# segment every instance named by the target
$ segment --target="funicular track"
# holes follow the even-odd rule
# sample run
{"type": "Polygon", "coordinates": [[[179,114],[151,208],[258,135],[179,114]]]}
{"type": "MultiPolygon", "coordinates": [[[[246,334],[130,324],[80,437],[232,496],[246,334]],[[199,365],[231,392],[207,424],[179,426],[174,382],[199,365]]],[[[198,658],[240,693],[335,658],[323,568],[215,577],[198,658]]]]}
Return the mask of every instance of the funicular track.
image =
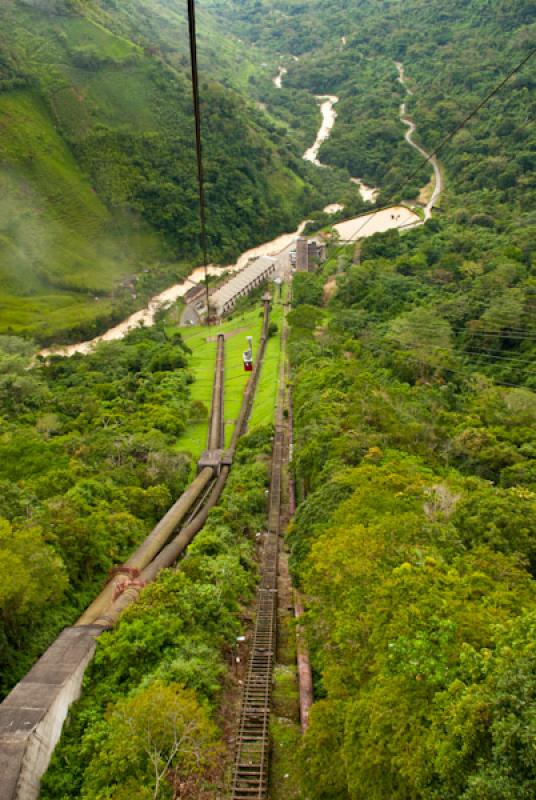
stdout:
{"type": "Polygon", "coordinates": [[[281,513],[282,499],[281,492],[285,437],[284,413],[286,394],[286,373],[285,350],[287,329],[285,324],[282,334],[281,347],[282,356],[276,412],[271,475],[268,526],[263,538],[263,546],[261,564],[261,579],[257,594],[257,612],[249,664],[243,691],[240,716],[235,745],[235,759],[232,782],[231,800],[266,800],[268,793],[269,745],[269,723],[274,660],[276,646],[278,559],[281,524],[281,513]]]}
{"type": "Polygon", "coordinates": [[[224,376],[225,344],[223,335],[218,336],[214,386],[207,449],[199,461],[197,476],[127,561],[112,570],[106,585],[73,627],[65,629],[34,666],[0,705],[0,800],[34,800],[38,797],[40,780],[47,767],[54,748],[59,738],[70,705],[79,695],[84,673],[94,654],[97,636],[115,624],[124,610],[137,600],[144,586],[155,579],[161,570],[174,564],[184,553],[197,532],[201,530],[212,507],[217,503],[228,477],[239,438],[246,430],[262,365],[270,317],[270,294],[263,296],[264,312],[262,331],[255,365],[245,389],[240,410],[229,448],[225,450],[224,429],[224,376]]]}

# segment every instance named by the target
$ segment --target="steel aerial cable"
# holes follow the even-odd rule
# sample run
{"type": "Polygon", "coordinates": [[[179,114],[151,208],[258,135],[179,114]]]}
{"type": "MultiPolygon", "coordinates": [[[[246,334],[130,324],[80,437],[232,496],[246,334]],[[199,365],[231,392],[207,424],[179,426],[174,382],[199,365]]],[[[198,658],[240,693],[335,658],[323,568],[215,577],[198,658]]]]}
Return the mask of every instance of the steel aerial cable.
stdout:
{"type": "MultiPolygon", "coordinates": [[[[509,333],[506,329],[504,332],[497,330],[490,331],[485,329],[481,329],[473,331],[469,329],[450,326],[453,333],[466,334],[468,338],[478,337],[482,338],[509,339],[513,341],[527,341],[532,342],[536,341],[536,335],[509,333]]],[[[422,333],[436,332],[437,328],[432,326],[423,326],[419,325],[414,328],[422,333]]]]}
{"type": "MultiPolygon", "coordinates": [[[[433,159],[454,136],[490,101],[503,87],[536,53],[536,46],[500,81],[454,129],[448,133],[436,148],[425,158],[421,161],[416,169],[412,171],[399,188],[400,193],[410,181],[416,176],[423,166],[433,159]]],[[[377,209],[368,216],[363,223],[341,246],[336,252],[350,242],[354,240],[361,231],[381,209],[377,209]]]]}
{"type": "MultiPolygon", "coordinates": [[[[511,357],[506,355],[489,353],[484,351],[466,350],[454,351],[453,356],[460,358],[471,356],[495,360],[499,360],[507,363],[494,366],[512,366],[527,371],[536,373],[536,371],[521,365],[526,364],[532,366],[536,366],[534,359],[525,359],[514,356],[511,357]]],[[[438,345],[426,345],[429,350],[445,351],[445,348],[438,345]]],[[[411,352],[417,348],[408,348],[406,352],[411,352]]],[[[477,359],[469,359],[474,362],[477,359]]]]}
{"type": "Polygon", "coordinates": [[[195,5],[195,0],[188,0],[188,20],[192,86],[193,104],[195,125],[196,154],[199,200],[200,240],[202,252],[205,281],[207,312],[207,323],[210,327],[208,267],[205,202],[201,131],[201,121],[196,40],[195,5]]]}

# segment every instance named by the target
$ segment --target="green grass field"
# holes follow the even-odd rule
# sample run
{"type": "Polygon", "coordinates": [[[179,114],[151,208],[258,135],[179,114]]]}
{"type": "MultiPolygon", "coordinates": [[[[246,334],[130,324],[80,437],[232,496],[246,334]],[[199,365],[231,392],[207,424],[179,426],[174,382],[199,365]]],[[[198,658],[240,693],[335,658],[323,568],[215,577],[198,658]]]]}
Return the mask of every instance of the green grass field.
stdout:
{"type": "MultiPolygon", "coordinates": [[[[195,326],[186,330],[181,328],[184,340],[192,351],[190,366],[195,378],[192,388],[192,399],[201,401],[210,411],[216,353],[216,337],[219,332],[226,333],[225,393],[226,444],[229,444],[242,400],[244,388],[248,379],[248,373],[244,372],[242,354],[247,347],[246,336],[253,336],[254,359],[259,343],[262,326],[262,312],[260,304],[253,309],[235,315],[209,331],[203,326],[195,326]]],[[[278,326],[277,334],[268,341],[250,422],[250,428],[272,422],[275,408],[280,354],[280,339],[283,311],[281,303],[274,303],[271,318],[278,326]]],[[[176,444],[177,450],[191,452],[197,460],[206,447],[208,432],[208,419],[190,426],[176,444]]]]}

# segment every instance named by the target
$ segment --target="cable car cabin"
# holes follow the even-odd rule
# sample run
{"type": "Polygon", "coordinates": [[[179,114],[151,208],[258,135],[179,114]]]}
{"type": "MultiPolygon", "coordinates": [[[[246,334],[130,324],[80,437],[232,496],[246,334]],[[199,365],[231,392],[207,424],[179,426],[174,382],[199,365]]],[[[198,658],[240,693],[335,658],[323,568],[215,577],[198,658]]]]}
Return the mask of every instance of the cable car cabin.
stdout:
{"type": "Polygon", "coordinates": [[[249,346],[247,350],[243,352],[243,357],[244,371],[249,372],[253,371],[253,360],[252,341],[252,337],[248,335],[247,340],[249,346]]]}

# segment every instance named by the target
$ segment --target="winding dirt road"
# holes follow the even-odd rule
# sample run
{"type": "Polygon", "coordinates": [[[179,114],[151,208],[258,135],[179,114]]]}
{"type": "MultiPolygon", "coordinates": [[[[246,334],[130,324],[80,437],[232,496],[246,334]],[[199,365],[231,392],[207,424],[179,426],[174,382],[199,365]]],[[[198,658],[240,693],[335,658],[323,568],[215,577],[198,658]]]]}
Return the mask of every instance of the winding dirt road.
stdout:
{"type": "MultiPolygon", "coordinates": [[[[416,130],[416,125],[407,114],[405,101],[400,105],[400,118],[403,124],[407,126],[407,130],[404,137],[407,143],[417,151],[421,155],[429,161],[433,168],[434,178],[434,186],[431,197],[424,208],[425,221],[431,218],[433,207],[437,201],[443,190],[442,177],[439,163],[435,156],[431,156],[428,152],[414,141],[412,137],[416,130]]],[[[403,64],[399,62],[395,62],[399,75],[398,80],[404,87],[408,95],[413,95],[412,91],[406,84],[403,64]]]]}

